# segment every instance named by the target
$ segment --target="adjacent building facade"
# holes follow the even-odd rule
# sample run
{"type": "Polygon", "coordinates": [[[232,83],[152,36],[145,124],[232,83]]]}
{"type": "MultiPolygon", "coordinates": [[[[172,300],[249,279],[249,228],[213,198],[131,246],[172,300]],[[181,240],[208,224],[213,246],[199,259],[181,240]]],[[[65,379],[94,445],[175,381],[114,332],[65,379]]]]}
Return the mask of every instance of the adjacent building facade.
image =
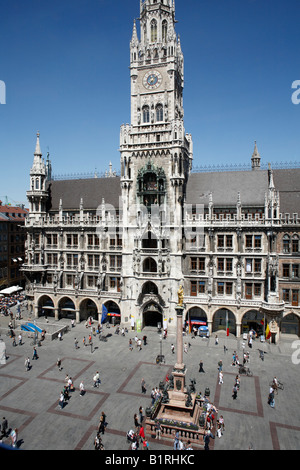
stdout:
{"type": "Polygon", "coordinates": [[[120,177],[109,171],[105,178],[84,179],[60,181],[51,179],[51,161],[43,162],[38,133],[33,165],[30,174],[30,189],[27,194],[30,208],[27,223],[27,254],[23,270],[27,280],[26,291],[31,307],[37,316],[47,313],[57,319],[63,316],[72,316],[79,322],[91,315],[100,322],[104,305],[110,317],[139,329],[159,323],[170,330],[176,327],[175,309],[179,284],[184,286],[185,319],[197,325],[207,324],[211,333],[226,328],[238,336],[252,328],[260,334],[269,323],[272,341],[278,341],[281,333],[299,334],[299,309],[300,264],[299,170],[263,170],[256,142],[251,160],[251,171],[193,173],[193,144],[191,135],[185,132],[183,114],[184,60],[180,42],[175,30],[175,2],[171,0],[146,0],[140,2],[140,38],[135,21],[130,46],[131,123],[120,127],[120,177]]]}
{"type": "Polygon", "coordinates": [[[24,287],[25,283],[24,275],[20,269],[25,260],[25,219],[28,213],[28,212],[25,208],[17,206],[16,207],[6,204],[4,206],[0,200],[0,290],[15,285],[24,287]]]}

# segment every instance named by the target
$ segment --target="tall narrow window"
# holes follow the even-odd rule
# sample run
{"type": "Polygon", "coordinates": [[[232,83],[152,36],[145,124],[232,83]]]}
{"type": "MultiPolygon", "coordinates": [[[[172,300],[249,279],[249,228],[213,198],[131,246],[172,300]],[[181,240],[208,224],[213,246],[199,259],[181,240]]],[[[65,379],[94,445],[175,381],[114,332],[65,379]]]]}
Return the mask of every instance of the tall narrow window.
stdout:
{"type": "Polygon", "coordinates": [[[151,42],[156,42],[157,40],[157,24],[156,20],[153,19],[151,22],[151,42]]]}
{"type": "Polygon", "coordinates": [[[156,108],[156,121],[159,122],[163,121],[163,106],[160,104],[158,104],[156,108]]]}
{"type": "Polygon", "coordinates": [[[165,42],[167,41],[167,22],[165,19],[162,23],[162,41],[165,42]]]}
{"type": "Polygon", "coordinates": [[[290,253],[290,237],[287,235],[286,234],[283,238],[283,253],[290,253]]]}
{"type": "Polygon", "coordinates": [[[149,106],[144,106],[143,109],[143,122],[145,123],[149,123],[150,121],[150,113],[149,106]]]}

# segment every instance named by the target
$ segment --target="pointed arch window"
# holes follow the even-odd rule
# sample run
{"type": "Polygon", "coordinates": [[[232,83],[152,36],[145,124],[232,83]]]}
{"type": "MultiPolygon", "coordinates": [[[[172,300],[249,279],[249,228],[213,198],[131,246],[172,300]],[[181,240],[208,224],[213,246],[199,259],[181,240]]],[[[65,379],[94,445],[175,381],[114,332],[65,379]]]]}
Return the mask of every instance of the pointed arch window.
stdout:
{"type": "Polygon", "coordinates": [[[283,253],[290,253],[290,237],[287,235],[286,234],[283,238],[283,253]]]}
{"type": "Polygon", "coordinates": [[[156,121],[159,122],[163,121],[163,106],[160,104],[159,103],[156,107],[156,121]]]}
{"type": "Polygon", "coordinates": [[[151,22],[151,42],[156,42],[157,40],[157,22],[154,18],[151,22]]]}
{"type": "Polygon", "coordinates": [[[292,253],[299,253],[299,237],[296,235],[294,235],[292,239],[292,253]]]}
{"type": "Polygon", "coordinates": [[[165,42],[167,41],[167,31],[168,27],[167,22],[165,19],[162,23],[162,41],[165,42]]]}
{"type": "Polygon", "coordinates": [[[143,123],[149,123],[150,121],[150,111],[149,106],[145,105],[147,106],[144,106],[142,110],[143,116],[143,123]]]}

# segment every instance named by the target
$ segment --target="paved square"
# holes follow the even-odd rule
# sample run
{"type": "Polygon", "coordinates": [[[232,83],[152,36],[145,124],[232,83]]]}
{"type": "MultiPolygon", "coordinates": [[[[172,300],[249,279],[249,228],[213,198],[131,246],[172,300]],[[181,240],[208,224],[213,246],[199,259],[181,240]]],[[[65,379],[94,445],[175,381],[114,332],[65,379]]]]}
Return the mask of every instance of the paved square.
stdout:
{"type": "MultiPolygon", "coordinates": [[[[106,329],[111,335],[106,342],[100,342],[96,336],[93,340],[93,348],[82,344],[82,336],[88,336],[84,324],[79,324],[64,335],[62,341],[45,342],[38,348],[39,360],[31,361],[32,367],[27,373],[24,366],[25,357],[32,357],[32,346],[29,339],[24,338],[24,345],[13,347],[11,341],[3,334],[2,339],[6,342],[7,364],[0,366],[0,413],[8,419],[9,427],[18,427],[20,448],[26,450],[93,450],[93,443],[101,412],[106,412],[108,425],[103,440],[106,450],[129,450],[129,444],[125,436],[130,428],[134,428],[134,415],[141,405],[145,409],[151,402],[150,394],[152,389],[171,372],[176,358],[171,351],[171,343],[175,343],[175,336],[170,335],[162,344],[165,364],[156,364],[155,358],[160,352],[160,336],[155,329],[147,329],[148,344],[140,351],[136,348],[130,351],[128,345],[129,338],[133,339],[135,332],[128,332],[125,337],[114,334],[114,328],[106,329]],[[75,389],[63,410],[57,404],[67,374],[73,378],[75,389]],[[93,388],[93,375],[98,369],[102,383],[99,388],[93,388]],[[79,394],[79,382],[84,381],[86,393],[82,398],[79,394]],[[147,394],[141,394],[141,378],[146,380],[147,394]],[[62,371],[58,370],[56,362],[59,356],[62,362],[62,371]],[[80,349],[74,349],[74,337],[79,340],[80,349]]],[[[219,333],[219,344],[215,346],[214,339],[188,338],[191,345],[184,359],[187,369],[187,384],[195,377],[197,391],[203,393],[207,386],[211,391],[210,397],[225,420],[225,431],[222,437],[210,442],[213,450],[245,450],[251,447],[258,450],[279,449],[300,450],[300,417],[297,394],[299,387],[299,366],[292,363],[292,340],[286,340],[277,345],[263,345],[266,352],[264,361],[260,361],[258,350],[262,345],[256,340],[250,354],[250,367],[253,372],[253,377],[241,376],[237,400],[232,400],[232,390],[237,370],[231,363],[233,349],[242,356],[241,341],[231,336],[227,338],[219,333]],[[267,404],[269,381],[276,375],[286,386],[275,398],[275,409],[267,404]],[[224,383],[219,386],[217,366],[219,359],[223,360],[224,383]],[[199,360],[203,360],[205,373],[199,373],[199,360]],[[224,352],[224,344],[229,350],[224,352]]],[[[172,441],[163,440],[159,441],[148,435],[151,450],[171,451],[173,446],[172,441]]]]}

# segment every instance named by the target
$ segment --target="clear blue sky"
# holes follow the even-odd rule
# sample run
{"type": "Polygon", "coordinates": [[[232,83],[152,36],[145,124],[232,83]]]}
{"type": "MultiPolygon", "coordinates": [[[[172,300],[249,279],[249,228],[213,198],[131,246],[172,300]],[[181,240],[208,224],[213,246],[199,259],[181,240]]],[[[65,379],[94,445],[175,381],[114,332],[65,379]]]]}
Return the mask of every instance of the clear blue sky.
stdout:
{"type": "MultiPolygon", "coordinates": [[[[130,121],[129,43],[132,33],[133,19],[139,16],[139,0],[0,0],[0,79],[6,83],[6,105],[0,105],[0,148],[1,162],[0,197],[8,196],[11,202],[26,202],[26,191],[29,187],[29,172],[32,164],[37,130],[41,132],[41,148],[45,158],[49,148],[54,173],[105,171],[112,160],[114,170],[119,168],[119,126],[130,121]]],[[[176,0],[177,33],[180,34],[185,61],[185,79],[184,102],[186,131],[192,134],[194,145],[194,165],[233,163],[249,163],[256,139],[263,162],[300,161],[300,105],[291,104],[292,82],[300,79],[300,41],[299,30],[300,0],[176,0]]]]}

